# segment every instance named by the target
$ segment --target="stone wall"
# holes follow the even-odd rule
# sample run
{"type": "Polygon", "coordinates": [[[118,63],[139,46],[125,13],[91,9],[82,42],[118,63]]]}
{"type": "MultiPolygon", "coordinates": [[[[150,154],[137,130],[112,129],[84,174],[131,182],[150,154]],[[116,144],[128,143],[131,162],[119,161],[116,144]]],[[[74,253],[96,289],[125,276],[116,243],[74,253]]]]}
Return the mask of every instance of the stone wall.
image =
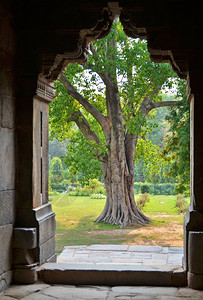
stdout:
{"type": "Polygon", "coordinates": [[[15,96],[14,98],[15,93],[13,89],[14,85],[13,69],[14,63],[14,35],[11,24],[12,24],[12,18],[9,13],[9,1],[4,5],[1,1],[0,3],[0,41],[1,39],[0,47],[0,291],[6,288],[8,284],[10,284],[12,276],[11,266],[12,260],[12,241],[13,225],[15,217],[15,157],[14,130],[15,96]]]}

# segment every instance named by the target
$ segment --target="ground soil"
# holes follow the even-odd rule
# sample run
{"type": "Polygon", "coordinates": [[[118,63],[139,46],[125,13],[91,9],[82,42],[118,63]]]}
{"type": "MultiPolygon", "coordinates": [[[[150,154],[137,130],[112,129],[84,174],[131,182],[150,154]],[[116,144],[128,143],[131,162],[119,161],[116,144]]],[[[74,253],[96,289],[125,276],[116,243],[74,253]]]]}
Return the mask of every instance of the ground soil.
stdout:
{"type": "MultiPolygon", "coordinates": [[[[111,236],[111,237],[119,240],[120,236],[126,236],[125,242],[121,242],[126,244],[147,245],[171,246],[173,247],[183,247],[183,225],[178,222],[174,221],[174,216],[166,215],[161,215],[162,218],[167,218],[168,222],[164,225],[149,225],[142,227],[130,227],[122,229],[117,229],[102,231],[91,231],[91,235],[102,236],[111,236]],[[173,219],[170,223],[170,217],[173,217],[173,219]]],[[[154,219],[157,219],[161,216],[149,216],[154,219]]]]}

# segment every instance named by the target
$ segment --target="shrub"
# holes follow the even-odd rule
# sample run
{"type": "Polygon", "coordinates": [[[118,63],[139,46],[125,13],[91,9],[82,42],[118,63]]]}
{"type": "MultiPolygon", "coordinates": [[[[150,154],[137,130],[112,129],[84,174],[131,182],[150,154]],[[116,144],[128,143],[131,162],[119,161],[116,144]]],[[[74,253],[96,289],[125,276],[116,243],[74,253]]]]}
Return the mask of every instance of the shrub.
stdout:
{"type": "Polygon", "coordinates": [[[190,196],[190,185],[182,181],[181,181],[175,184],[175,194],[183,194],[187,197],[190,196]]]}
{"type": "Polygon", "coordinates": [[[139,194],[140,192],[143,193],[148,192],[146,193],[157,195],[175,195],[175,184],[173,183],[164,183],[156,184],[148,183],[136,182],[135,181],[134,186],[135,193],[139,194]]]}
{"type": "Polygon", "coordinates": [[[185,199],[183,194],[178,194],[176,202],[176,205],[175,205],[178,209],[179,214],[182,214],[186,212],[187,210],[187,203],[185,199]]]}
{"type": "Polygon", "coordinates": [[[71,192],[67,193],[71,196],[90,196],[91,193],[90,190],[89,190],[86,188],[77,188],[73,191],[69,191],[71,192]]]}
{"type": "Polygon", "coordinates": [[[163,183],[159,184],[154,184],[154,194],[157,195],[174,195],[175,193],[175,185],[172,183],[163,183]]]}
{"type": "Polygon", "coordinates": [[[167,183],[166,185],[165,183],[165,194],[168,195],[175,195],[175,184],[171,183],[167,183]]]}
{"type": "Polygon", "coordinates": [[[141,187],[141,193],[144,194],[145,193],[149,193],[150,192],[150,188],[148,184],[142,184],[141,187]]]}
{"type": "Polygon", "coordinates": [[[52,190],[54,191],[54,190],[60,193],[65,192],[67,190],[67,186],[66,183],[62,183],[64,182],[60,183],[51,183],[50,185],[52,190]]]}
{"type": "Polygon", "coordinates": [[[94,194],[101,194],[106,195],[106,191],[104,187],[102,186],[98,188],[97,187],[94,191],[94,194]]]}
{"type": "Polygon", "coordinates": [[[92,193],[101,193],[99,192],[101,189],[102,193],[104,189],[101,182],[97,179],[90,179],[89,181],[89,185],[87,187],[91,192],[92,193]]]}
{"type": "Polygon", "coordinates": [[[148,193],[144,193],[138,198],[137,202],[137,206],[141,211],[145,206],[147,201],[148,202],[150,201],[149,196],[149,194],[148,193]]]}

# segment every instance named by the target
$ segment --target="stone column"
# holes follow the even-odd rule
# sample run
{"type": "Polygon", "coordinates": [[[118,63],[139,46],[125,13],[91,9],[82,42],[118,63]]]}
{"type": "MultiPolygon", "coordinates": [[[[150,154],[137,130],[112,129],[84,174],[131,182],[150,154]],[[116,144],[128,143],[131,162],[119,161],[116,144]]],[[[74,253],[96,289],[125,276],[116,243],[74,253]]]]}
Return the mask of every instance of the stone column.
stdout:
{"type": "Polygon", "coordinates": [[[184,219],[184,267],[188,272],[188,285],[192,288],[199,289],[203,289],[203,263],[202,258],[203,245],[202,241],[203,237],[203,83],[203,78],[201,71],[194,71],[189,73],[188,80],[188,98],[191,104],[191,155],[191,198],[189,207],[184,219]],[[196,268],[197,264],[199,268],[196,268]]]}
{"type": "Polygon", "coordinates": [[[17,192],[17,214],[14,232],[13,255],[14,277],[14,282],[26,283],[30,283],[37,280],[36,270],[38,265],[50,261],[55,262],[56,258],[55,251],[55,215],[48,200],[48,105],[52,97],[49,86],[45,81],[41,83],[41,87],[43,86],[44,90],[39,88],[40,84],[37,76],[34,74],[27,79],[26,89],[32,91],[34,96],[25,95],[17,98],[16,105],[16,132],[17,164],[16,182],[17,192]]]}
{"type": "Polygon", "coordinates": [[[12,236],[15,219],[15,137],[15,93],[16,89],[15,80],[15,74],[11,71],[14,69],[15,53],[15,32],[12,25],[14,23],[11,11],[11,1],[0,1],[0,292],[8,287],[12,280],[12,236]]]}

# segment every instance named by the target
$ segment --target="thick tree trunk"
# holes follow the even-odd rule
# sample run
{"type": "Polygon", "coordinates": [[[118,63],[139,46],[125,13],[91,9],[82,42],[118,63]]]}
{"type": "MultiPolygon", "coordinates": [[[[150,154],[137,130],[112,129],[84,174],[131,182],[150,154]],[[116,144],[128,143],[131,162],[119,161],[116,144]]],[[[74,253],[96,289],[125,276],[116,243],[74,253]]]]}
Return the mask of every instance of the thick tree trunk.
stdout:
{"type": "MultiPolygon", "coordinates": [[[[96,220],[96,222],[104,222],[121,226],[119,227],[124,227],[131,224],[138,225],[144,225],[150,222],[150,221],[137,207],[135,203],[134,196],[134,179],[133,175],[129,171],[128,164],[125,157],[125,153],[122,153],[122,145],[118,147],[114,140],[114,146],[111,141],[111,146],[108,155],[108,159],[106,163],[103,163],[102,169],[106,190],[107,194],[107,198],[106,203],[104,209],[101,214],[96,220]]],[[[122,140],[119,144],[123,144],[122,140]]]]}
{"type": "Polygon", "coordinates": [[[107,200],[103,211],[96,221],[97,222],[105,222],[118,225],[124,227],[131,224],[137,224],[144,225],[150,222],[150,221],[136,206],[134,198],[134,160],[137,137],[129,134],[125,138],[124,131],[123,119],[117,84],[109,75],[109,80],[106,84],[106,98],[108,105],[108,115],[110,122],[110,135],[109,137],[107,161],[103,163],[102,170],[107,193],[107,200]]]}

